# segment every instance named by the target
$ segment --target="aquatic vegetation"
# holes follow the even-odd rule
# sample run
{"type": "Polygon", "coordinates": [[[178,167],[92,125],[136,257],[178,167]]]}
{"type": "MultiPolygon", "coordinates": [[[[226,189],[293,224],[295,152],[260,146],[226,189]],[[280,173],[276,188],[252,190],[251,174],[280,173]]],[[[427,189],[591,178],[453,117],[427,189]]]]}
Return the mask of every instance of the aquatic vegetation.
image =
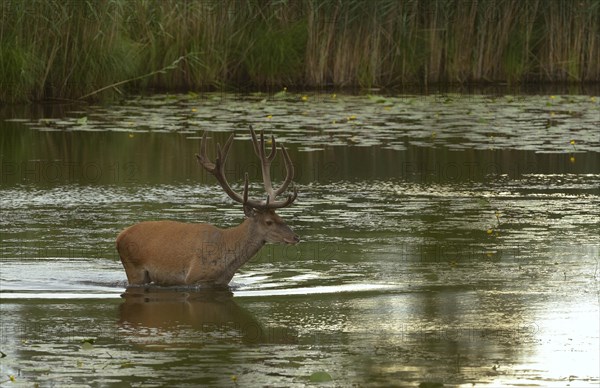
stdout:
{"type": "Polygon", "coordinates": [[[121,104],[100,106],[59,119],[43,118],[26,124],[42,131],[56,130],[73,131],[113,131],[129,133],[132,138],[137,133],[179,132],[193,138],[192,134],[206,128],[223,133],[238,127],[238,118],[243,116],[246,123],[283,135],[285,144],[301,144],[304,152],[322,150],[329,147],[352,145],[365,147],[376,146],[391,150],[402,150],[411,145],[426,147],[442,147],[454,150],[504,150],[508,149],[573,154],[600,150],[600,142],[594,130],[598,124],[597,107],[589,96],[530,96],[526,98],[508,95],[499,97],[479,95],[438,95],[420,96],[410,95],[386,96],[336,95],[335,99],[328,94],[309,95],[286,91],[284,99],[267,98],[263,95],[240,96],[235,94],[213,93],[156,95],[125,100],[121,104]],[[553,101],[552,106],[546,106],[546,101],[553,101]]]}
{"type": "Polygon", "coordinates": [[[317,371],[319,372],[315,372],[310,375],[309,380],[312,383],[321,383],[333,381],[333,380],[332,376],[328,373],[324,371],[317,371]]]}

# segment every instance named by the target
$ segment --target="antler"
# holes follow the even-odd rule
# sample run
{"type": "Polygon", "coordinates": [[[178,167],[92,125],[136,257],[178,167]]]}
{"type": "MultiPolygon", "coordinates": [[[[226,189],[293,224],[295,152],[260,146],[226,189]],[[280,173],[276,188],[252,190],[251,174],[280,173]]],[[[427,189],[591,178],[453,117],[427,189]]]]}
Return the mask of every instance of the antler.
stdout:
{"type": "Polygon", "coordinates": [[[289,185],[292,181],[294,174],[294,167],[287,151],[282,144],[281,148],[284,158],[286,170],[286,177],[280,188],[276,190],[273,189],[270,174],[270,166],[276,155],[276,145],[274,137],[272,135],[272,144],[270,153],[267,157],[265,152],[263,131],[260,134],[260,145],[252,126],[250,126],[253,145],[255,152],[261,161],[261,167],[264,186],[267,193],[266,201],[261,201],[248,198],[248,172],[245,173],[244,191],[242,195],[235,192],[230,186],[225,176],[224,167],[229,150],[234,137],[233,132],[230,136],[222,149],[219,143],[217,146],[217,156],[214,164],[208,159],[206,149],[206,140],[207,134],[205,131],[202,137],[200,149],[200,154],[196,155],[200,164],[209,172],[214,175],[217,180],[226,193],[234,200],[246,206],[258,209],[273,209],[286,207],[293,203],[297,197],[297,190],[294,186],[293,194],[289,194],[286,200],[276,201],[275,198],[286,190],[289,185]]]}
{"type": "Polygon", "coordinates": [[[261,161],[261,167],[264,185],[267,196],[266,204],[271,208],[279,208],[287,206],[295,200],[297,196],[297,189],[293,186],[293,193],[289,195],[285,201],[275,201],[276,197],[285,191],[292,181],[294,174],[294,169],[293,164],[285,147],[281,144],[281,150],[284,157],[286,172],[286,177],[280,188],[276,190],[273,189],[270,174],[270,166],[276,155],[277,148],[274,136],[271,136],[271,151],[267,157],[265,151],[264,132],[260,131],[260,144],[257,138],[256,133],[250,124],[250,130],[254,149],[256,154],[261,161]]]}

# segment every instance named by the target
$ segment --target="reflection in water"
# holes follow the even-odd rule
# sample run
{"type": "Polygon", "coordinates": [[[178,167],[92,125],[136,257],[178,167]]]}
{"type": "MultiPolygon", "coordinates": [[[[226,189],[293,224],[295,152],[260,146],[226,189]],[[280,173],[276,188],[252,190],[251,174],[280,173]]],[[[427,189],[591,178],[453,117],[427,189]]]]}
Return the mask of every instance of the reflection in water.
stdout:
{"type": "Polygon", "coordinates": [[[185,337],[185,332],[190,333],[194,336],[196,346],[206,346],[206,341],[198,341],[199,336],[226,342],[235,342],[240,341],[245,344],[284,344],[297,342],[297,336],[288,329],[280,328],[266,328],[248,311],[237,304],[233,298],[233,292],[226,290],[199,290],[153,287],[128,287],[123,295],[124,301],[120,306],[119,313],[119,325],[138,341],[146,333],[151,333],[152,337],[164,337],[168,333],[185,337]],[[158,329],[158,331],[147,331],[143,329],[158,329]]]}

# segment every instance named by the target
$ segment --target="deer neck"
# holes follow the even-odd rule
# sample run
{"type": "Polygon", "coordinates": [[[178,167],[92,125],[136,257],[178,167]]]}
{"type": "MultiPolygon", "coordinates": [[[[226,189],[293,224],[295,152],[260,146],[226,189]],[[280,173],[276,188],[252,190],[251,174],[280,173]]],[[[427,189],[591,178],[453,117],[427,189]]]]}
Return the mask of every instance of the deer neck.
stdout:
{"type": "Polygon", "coordinates": [[[234,273],[257,253],[265,244],[263,237],[259,235],[256,225],[251,219],[248,218],[238,226],[224,230],[224,237],[226,257],[225,258],[228,262],[227,273],[223,275],[226,277],[233,277],[234,273]]]}

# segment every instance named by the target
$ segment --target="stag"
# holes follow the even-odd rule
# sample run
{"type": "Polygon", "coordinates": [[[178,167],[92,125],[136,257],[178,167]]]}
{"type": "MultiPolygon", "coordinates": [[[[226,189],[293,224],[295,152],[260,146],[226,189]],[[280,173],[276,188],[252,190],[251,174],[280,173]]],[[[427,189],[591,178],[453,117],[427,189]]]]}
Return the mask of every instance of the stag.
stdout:
{"type": "Polygon", "coordinates": [[[236,271],[248,261],[267,243],[297,244],[300,239],[274,210],[290,206],[297,199],[297,190],[293,185],[293,190],[282,200],[275,199],[286,191],[294,176],[294,166],[286,149],[282,144],[281,148],[286,171],[286,178],[279,188],[274,190],[270,175],[270,167],[277,154],[277,147],[273,135],[271,139],[271,151],[266,155],[264,133],[260,131],[260,141],[250,125],[251,138],[254,150],[260,160],[263,180],[266,196],[265,200],[251,199],[248,194],[249,180],[245,172],[244,186],[241,194],[234,191],[228,183],[224,171],[226,161],[234,136],[233,132],[223,147],[217,144],[217,155],[213,164],[207,156],[207,132],[203,134],[200,147],[200,153],[196,155],[199,163],[205,170],[212,174],[228,196],[235,201],[242,204],[246,218],[240,225],[227,229],[222,229],[206,223],[186,223],[171,221],[151,221],[138,223],[123,230],[117,237],[116,246],[130,285],[142,285],[151,283],[163,286],[186,285],[197,285],[217,287],[226,287],[233,277],[236,271]]]}

